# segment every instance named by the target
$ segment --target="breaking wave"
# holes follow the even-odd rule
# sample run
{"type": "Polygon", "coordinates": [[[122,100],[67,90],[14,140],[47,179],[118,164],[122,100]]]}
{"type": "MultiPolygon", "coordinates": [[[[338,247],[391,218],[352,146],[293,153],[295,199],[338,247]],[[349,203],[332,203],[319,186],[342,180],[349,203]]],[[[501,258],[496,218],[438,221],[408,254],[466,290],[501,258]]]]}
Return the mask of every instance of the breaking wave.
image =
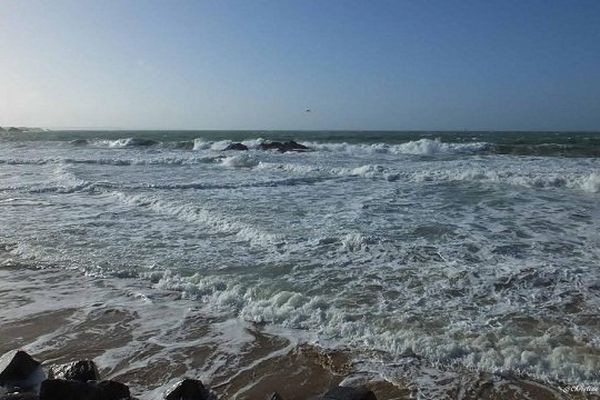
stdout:
{"type": "Polygon", "coordinates": [[[202,225],[210,229],[215,233],[223,234],[237,237],[240,240],[247,241],[252,244],[263,246],[281,242],[284,238],[280,235],[263,231],[258,227],[240,221],[239,218],[225,216],[216,210],[210,210],[194,204],[184,203],[178,203],[164,200],[157,196],[139,195],[129,195],[122,192],[115,192],[111,195],[118,200],[131,206],[145,208],[149,210],[163,215],[167,215],[175,217],[183,221],[202,225]]]}
{"type": "Polygon", "coordinates": [[[366,144],[330,143],[304,142],[304,145],[317,150],[333,152],[346,152],[352,154],[400,154],[429,156],[476,153],[490,150],[493,146],[489,143],[484,142],[468,143],[451,143],[443,142],[439,139],[424,139],[426,138],[399,144],[388,144],[384,143],[366,144]]]}

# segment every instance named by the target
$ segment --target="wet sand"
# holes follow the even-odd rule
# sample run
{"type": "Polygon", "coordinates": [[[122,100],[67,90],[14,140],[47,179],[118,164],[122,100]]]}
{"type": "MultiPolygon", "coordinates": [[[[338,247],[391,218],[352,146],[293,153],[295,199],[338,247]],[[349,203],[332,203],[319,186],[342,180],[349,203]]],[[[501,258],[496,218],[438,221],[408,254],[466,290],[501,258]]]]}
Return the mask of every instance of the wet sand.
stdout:
{"type": "MultiPolygon", "coordinates": [[[[179,292],[155,290],[148,283],[124,279],[107,279],[82,275],[76,271],[41,270],[13,266],[0,268],[0,353],[21,347],[46,364],[89,358],[95,360],[103,377],[127,383],[135,396],[145,399],[160,398],[165,389],[184,376],[201,379],[223,399],[263,399],[275,390],[287,400],[316,399],[331,387],[343,382],[367,384],[380,400],[419,398],[478,399],[600,399],[597,392],[581,391],[545,385],[522,377],[496,376],[475,371],[448,370],[443,379],[434,379],[436,390],[427,391],[410,380],[410,373],[391,384],[378,376],[376,364],[366,371],[360,357],[349,351],[329,351],[301,338],[276,335],[267,327],[224,318],[218,314],[208,315],[193,302],[180,298],[179,292]]],[[[426,369],[425,361],[407,356],[407,363],[397,367],[401,378],[403,369],[414,367],[426,369]]]]}

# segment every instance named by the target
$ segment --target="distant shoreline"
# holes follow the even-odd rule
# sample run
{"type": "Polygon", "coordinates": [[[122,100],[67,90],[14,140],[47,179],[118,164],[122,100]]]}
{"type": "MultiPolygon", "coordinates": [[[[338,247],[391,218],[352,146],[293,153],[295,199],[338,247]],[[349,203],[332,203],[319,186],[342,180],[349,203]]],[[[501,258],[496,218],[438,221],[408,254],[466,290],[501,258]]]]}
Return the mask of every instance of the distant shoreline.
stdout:
{"type": "Polygon", "coordinates": [[[0,126],[0,132],[28,133],[45,132],[126,132],[255,132],[276,133],[293,132],[297,133],[330,132],[334,133],[339,132],[366,133],[412,133],[416,134],[423,133],[434,134],[438,133],[442,134],[457,133],[477,134],[486,133],[502,133],[513,134],[517,133],[538,134],[544,134],[553,133],[562,134],[566,133],[585,134],[600,134],[600,130],[570,130],[566,129],[548,130],[525,130],[519,129],[515,130],[491,129],[396,129],[291,129],[263,129],[259,128],[237,129],[179,128],[175,129],[171,128],[142,128],[96,127],[54,127],[50,128],[15,126],[0,126]]]}

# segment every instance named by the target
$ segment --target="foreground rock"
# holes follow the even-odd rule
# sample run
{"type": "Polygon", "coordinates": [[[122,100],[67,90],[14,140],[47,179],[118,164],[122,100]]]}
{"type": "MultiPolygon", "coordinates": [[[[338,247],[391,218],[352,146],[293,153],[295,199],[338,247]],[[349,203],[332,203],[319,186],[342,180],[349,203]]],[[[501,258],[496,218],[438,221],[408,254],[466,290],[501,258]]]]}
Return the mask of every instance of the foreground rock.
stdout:
{"type": "Polygon", "coordinates": [[[188,379],[184,379],[175,385],[165,396],[165,400],[207,400],[215,398],[210,391],[206,389],[200,380],[188,379]]]}
{"type": "Polygon", "coordinates": [[[48,372],[48,379],[56,379],[71,380],[83,382],[100,380],[100,376],[97,367],[93,361],[89,360],[82,360],[65,364],[52,366],[48,372]]]}
{"type": "Polygon", "coordinates": [[[322,398],[324,400],[376,400],[374,393],[365,387],[362,386],[358,387],[347,387],[337,386],[326,393],[322,398]]]}
{"type": "Polygon", "coordinates": [[[86,383],[80,381],[57,379],[49,379],[42,382],[39,398],[41,400],[127,400],[131,399],[129,388],[125,385],[115,381],[99,381],[101,382],[90,381],[86,383]]]}
{"type": "Polygon", "coordinates": [[[39,362],[35,360],[28,354],[21,350],[13,350],[0,357],[0,386],[10,390],[14,389],[31,390],[36,390],[40,383],[45,377],[43,371],[39,362]]]}
{"type": "Polygon", "coordinates": [[[259,148],[263,150],[276,150],[280,152],[301,151],[311,150],[305,146],[294,141],[290,141],[280,142],[274,141],[272,142],[264,142],[259,145],[259,148]]]}
{"type": "Polygon", "coordinates": [[[0,395],[0,400],[37,400],[40,398],[36,395],[38,394],[30,393],[9,393],[11,394],[0,395]]]}

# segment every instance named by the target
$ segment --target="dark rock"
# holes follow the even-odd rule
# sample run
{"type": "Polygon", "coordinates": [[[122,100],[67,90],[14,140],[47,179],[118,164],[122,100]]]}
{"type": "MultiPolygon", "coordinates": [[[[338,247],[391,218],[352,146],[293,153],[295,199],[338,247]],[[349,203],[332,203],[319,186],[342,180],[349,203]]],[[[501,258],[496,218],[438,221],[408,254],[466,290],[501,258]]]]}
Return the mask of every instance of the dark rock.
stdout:
{"type": "Polygon", "coordinates": [[[101,379],[97,368],[94,362],[90,360],[82,360],[60,365],[51,366],[48,372],[48,379],[55,379],[72,380],[84,382],[91,381],[97,381],[101,379]]]}
{"type": "Polygon", "coordinates": [[[131,399],[129,389],[126,385],[113,381],[104,381],[98,382],[90,381],[86,383],[80,381],[56,379],[50,379],[42,382],[39,399],[42,400],[127,400],[131,399]]]}
{"type": "Polygon", "coordinates": [[[200,380],[190,379],[184,379],[176,384],[165,396],[165,400],[207,400],[212,398],[210,391],[206,389],[200,380]]]}
{"type": "Polygon", "coordinates": [[[276,150],[280,152],[297,151],[304,151],[309,150],[309,148],[294,141],[290,141],[282,142],[273,141],[271,142],[264,142],[259,145],[259,148],[263,150],[276,150]]]}
{"type": "Polygon", "coordinates": [[[21,350],[13,350],[0,357],[0,386],[11,387],[17,387],[25,389],[30,389],[36,386],[43,380],[44,376],[40,363],[32,358],[29,354],[21,350]]]}
{"type": "Polygon", "coordinates": [[[309,150],[309,148],[292,140],[293,141],[287,141],[283,143],[286,147],[291,149],[292,150],[296,151],[301,150],[309,150]]]}
{"type": "Polygon", "coordinates": [[[131,399],[129,388],[125,385],[119,382],[114,381],[110,380],[102,381],[97,383],[97,387],[102,391],[104,396],[103,399],[112,400],[131,399]]]}
{"type": "Polygon", "coordinates": [[[273,392],[268,398],[268,400],[283,400],[283,397],[277,392],[273,392]]]}
{"type": "Polygon", "coordinates": [[[95,385],[76,381],[71,381],[56,379],[50,379],[42,382],[40,390],[40,400],[100,400],[101,398],[100,390],[95,385]]]}
{"type": "Polygon", "coordinates": [[[0,395],[0,400],[39,400],[39,398],[37,394],[31,393],[9,393],[11,394],[0,395]]]}
{"type": "Polygon", "coordinates": [[[248,150],[248,147],[241,143],[232,143],[228,145],[224,150],[225,151],[231,150],[244,151],[248,150]]]}
{"type": "Polygon", "coordinates": [[[346,387],[338,386],[328,391],[322,398],[324,400],[376,400],[374,393],[367,388],[363,386],[357,387],[346,387]]]}

